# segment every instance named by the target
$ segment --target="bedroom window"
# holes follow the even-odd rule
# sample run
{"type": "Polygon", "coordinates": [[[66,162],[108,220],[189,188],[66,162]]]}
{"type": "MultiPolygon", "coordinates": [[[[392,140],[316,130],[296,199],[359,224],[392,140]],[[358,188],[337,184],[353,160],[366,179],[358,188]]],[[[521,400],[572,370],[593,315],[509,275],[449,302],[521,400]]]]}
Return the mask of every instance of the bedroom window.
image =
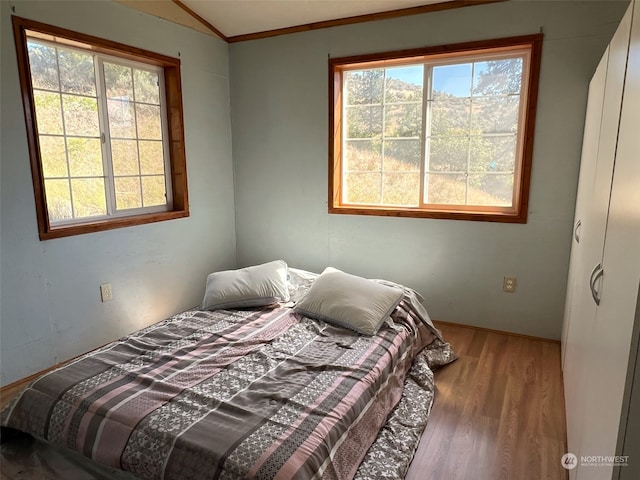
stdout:
{"type": "Polygon", "coordinates": [[[542,35],[528,36],[354,57],[330,59],[329,213],[442,218],[522,223],[526,220],[542,35]]]}
{"type": "Polygon", "coordinates": [[[179,60],[13,16],[14,27],[40,238],[48,239],[189,216],[188,209],[179,60]]]}

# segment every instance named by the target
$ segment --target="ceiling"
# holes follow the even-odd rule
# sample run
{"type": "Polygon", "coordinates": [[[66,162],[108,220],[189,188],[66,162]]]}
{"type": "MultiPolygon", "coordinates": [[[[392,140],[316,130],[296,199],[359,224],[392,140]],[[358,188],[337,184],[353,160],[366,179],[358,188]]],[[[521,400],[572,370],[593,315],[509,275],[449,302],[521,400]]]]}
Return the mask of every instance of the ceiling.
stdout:
{"type": "Polygon", "coordinates": [[[451,0],[116,0],[120,4],[190,27],[207,34],[217,35],[228,41],[236,41],[290,32],[291,27],[301,27],[293,30],[305,30],[336,25],[336,19],[340,24],[377,19],[380,12],[395,12],[383,16],[396,16],[480,3],[488,0],[475,0],[469,1],[451,0]]]}

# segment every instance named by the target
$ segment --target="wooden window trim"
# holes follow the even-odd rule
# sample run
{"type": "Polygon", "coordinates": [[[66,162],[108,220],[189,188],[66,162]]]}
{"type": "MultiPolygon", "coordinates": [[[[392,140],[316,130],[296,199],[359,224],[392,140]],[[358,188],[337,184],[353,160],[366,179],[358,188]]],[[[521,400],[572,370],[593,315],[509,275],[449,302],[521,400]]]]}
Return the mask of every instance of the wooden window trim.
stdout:
{"type": "Polygon", "coordinates": [[[20,86],[24,111],[39,234],[40,240],[45,240],[181,218],[189,216],[189,209],[187,179],[180,63],[178,59],[108,40],[19,17],[12,16],[13,28],[18,64],[20,86]],[[32,89],[27,47],[27,31],[40,33],[45,40],[52,35],[58,42],[72,46],[80,43],[98,53],[102,53],[161,67],[164,71],[165,83],[165,97],[167,116],[170,172],[166,172],[171,178],[173,205],[170,211],[139,214],[85,222],[69,225],[51,225],[48,214],[36,121],[34,97],[32,89]]]}
{"type": "Polygon", "coordinates": [[[367,215],[483,221],[507,223],[526,223],[527,219],[538,90],[543,34],[530,35],[504,38],[370,54],[329,59],[329,126],[328,151],[329,155],[328,174],[328,212],[332,214],[367,215]],[[433,205],[427,208],[380,206],[343,205],[341,200],[342,190],[341,180],[342,164],[342,72],[349,70],[351,65],[356,64],[352,69],[361,69],[415,63],[426,57],[430,59],[469,54],[486,49],[502,49],[506,51],[525,47],[530,48],[529,73],[528,84],[523,86],[527,91],[526,119],[518,139],[522,144],[522,157],[514,176],[514,183],[519,182],[519,189],[515,190],[514,202],[512,208],[448,205],[433,205]]]}

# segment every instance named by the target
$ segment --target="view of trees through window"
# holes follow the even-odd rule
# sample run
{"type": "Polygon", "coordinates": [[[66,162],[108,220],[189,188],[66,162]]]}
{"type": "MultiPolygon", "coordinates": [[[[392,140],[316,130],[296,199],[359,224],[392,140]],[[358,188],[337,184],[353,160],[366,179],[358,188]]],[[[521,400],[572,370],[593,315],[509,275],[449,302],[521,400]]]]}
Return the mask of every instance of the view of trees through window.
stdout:
{"type": "Polygon", "coordinates": [[[116,61],[111,58],[31,38],[27,43],[41,160],[50,223],[111,215],[124,210],[166,206],[166,179],[159,74],[162,69],[116,61]]]}
{"type": "Polygon", "coordinates": [[[467,59],[458,63],[427,63],[345,71],[343,76],[344,112],[342,187],[343,202],[349,204],[408,206],[428,204],[511,206],[513,199],[523,67],[523,56],[467,59]]]}

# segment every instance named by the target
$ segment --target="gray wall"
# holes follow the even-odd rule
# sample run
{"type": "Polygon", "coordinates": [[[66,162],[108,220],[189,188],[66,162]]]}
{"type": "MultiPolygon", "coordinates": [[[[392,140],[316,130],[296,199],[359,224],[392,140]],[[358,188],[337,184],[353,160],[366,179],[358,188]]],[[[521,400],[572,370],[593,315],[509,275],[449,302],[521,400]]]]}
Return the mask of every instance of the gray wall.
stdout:
{"type": "Polygon", "coordinates": [[[15,2],[17,15],[110,39],[172,56],[181,56],[188,177],[191,212],[190,218],[47,241],[39,241],[14,45],[10,20],[10,2],[1,0],[1,163],[0,182],[1,230],[0,360],[2,365],[0,383],[6,384],[96,347],[201,302],[206,274],[217,269],[232,267],[236,265],[229,93],[228,46],[222,41],[110,2],[15,2]],[[111,281],[114,301],[100,303],[99,284],[111,281]]]}
{"type": "Polygon", "coordinates": [[[233,147],[235,180],[237,252],[240,265],[281,258],[296,266],[318,271],[329,265],[368,277],[383,277],[412,286],[424,295],[428,309],[435,319],[487,327],[556,339],[560,337],[588,82],[628,3],[627,1],[512,1],[232,44],[230,48],[233,147]],[[327,58],[534,33],[542,27],[545,35],[543,50],[528,224],[518,225],[463,221],[327,215],[327,125],[328,111],[327,58]],[[518,277],[516,294],[502,293],[502,277],[507,274],[518,277]]]}

